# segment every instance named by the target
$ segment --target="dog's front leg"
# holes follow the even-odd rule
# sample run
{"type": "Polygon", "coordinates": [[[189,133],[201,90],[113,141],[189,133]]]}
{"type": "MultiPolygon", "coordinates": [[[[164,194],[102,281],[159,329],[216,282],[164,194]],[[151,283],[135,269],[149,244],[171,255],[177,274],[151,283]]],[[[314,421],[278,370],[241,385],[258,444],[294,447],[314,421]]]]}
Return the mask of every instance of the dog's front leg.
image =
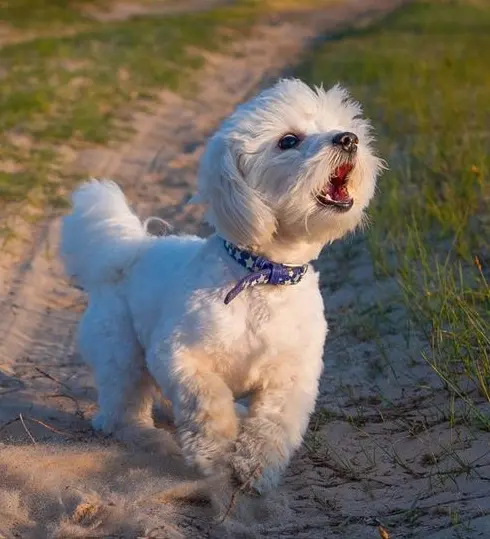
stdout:
{"type": "Polygon", "coordinates": [[[263,387],[252,395],[249,417],[243,420],[241,431],[235,444],[235,449],[230,460],[233,474],[240,485],[246,489],[260,493],[265,492],[276,486],[294,451],[299,447],[308,424],[310,414],[314,407],[318,389],[317,374],[308,378],[302,375],[285,378],[269,379],[263,387]]]}
{"type": "Polygon", "coordinates": [[[232,392],[219,375],[200,368],[179,368],[176,396],[175,419],[184,456],[189,464],[195,465],[206,475],[219,471],[224,465],[226,455],[237,436],[239,422],[235,411],[234,400],[232,392]]]}

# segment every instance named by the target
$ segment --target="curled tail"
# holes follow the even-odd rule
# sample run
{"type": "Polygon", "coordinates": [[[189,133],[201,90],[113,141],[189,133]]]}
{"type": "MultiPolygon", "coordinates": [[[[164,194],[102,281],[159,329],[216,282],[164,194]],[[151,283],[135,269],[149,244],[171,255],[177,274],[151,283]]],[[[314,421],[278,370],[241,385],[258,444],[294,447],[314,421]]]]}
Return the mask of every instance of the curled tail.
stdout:
{"type": "Polygon", "coordinates": [[[73,209],[71,214],[63,219],[60,251],[67,274],[83,288],[88,290],[105,282],[116,282],[137,259],[141,251],[150,240],[139,218],[131,211],[121,190],[114,182],[91,180],[77,189],[72,196],[73,209]]]}

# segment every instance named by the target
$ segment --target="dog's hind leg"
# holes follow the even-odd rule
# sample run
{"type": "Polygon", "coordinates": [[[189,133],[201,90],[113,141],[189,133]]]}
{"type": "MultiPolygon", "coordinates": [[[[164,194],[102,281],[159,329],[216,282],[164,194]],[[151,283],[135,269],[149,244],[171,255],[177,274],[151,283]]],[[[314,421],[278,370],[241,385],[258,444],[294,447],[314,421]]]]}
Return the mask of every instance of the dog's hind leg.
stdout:
{"type": "Polygon", "coordinates": [[[154,427],[152,416],[152,407],[157,388],[145,365],[144,353],[138,341],[131,322],[130,314],[124,301],[111,290],[93,295],[88,308],[81,322],[79,332],[79,347],[84,359],[93,369],[98,393],[99,412],[92,421],[94,428],[113,435],[121,441],[165,453],[176,453],[179,449],[168,432],[154,427]]]}

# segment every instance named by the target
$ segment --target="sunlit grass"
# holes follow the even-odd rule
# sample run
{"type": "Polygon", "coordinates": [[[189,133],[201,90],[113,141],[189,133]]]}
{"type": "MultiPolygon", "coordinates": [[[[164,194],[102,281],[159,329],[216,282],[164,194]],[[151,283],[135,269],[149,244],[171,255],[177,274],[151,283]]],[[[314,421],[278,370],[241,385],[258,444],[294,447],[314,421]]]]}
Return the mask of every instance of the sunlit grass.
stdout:
{"type": "MultiPolygon", "coordinates": [[[[490,5],[483,2],[434,0],[416,2],[399,10],[378,24],[362,30],[347,32],[321,46],[301,72],[314,83],[342,81],[365,106],[367,115],[373,119],[379,135],[380,150],[391,168],[382,178],[372,213],[372,226],[368,238],[379,275],[388,273],[397,275],[407,304],[419,331],[424,331],[427,337],[426,359],[441,377],[450,391],[474,407],[476,415],[481,415],[475,404],[483,399],[490,402],[490,293],[488,284],[490,257],[490,186],[488,180],[490,165],[490,74],[486,52],[490,46],[490,5]]],[[[486,426],[490,425],[490,414],[486,414],[486,426]]]]}
{"type": "Polygon", "coordinates": [[[189,86],[190,74],[203,65],[205,51],[222,50],[250,31],[255,21],[265,14],[298,6],[305,7],[329,4],[329,0],[289,0],[280,6],[272,0],[240,0],[205,11],[168,15],[153,13],[120,21],[103,22],[91,17],[88,8],[107,9],[114,5],[115,0],[0,0],[0,15],[3,25],[27,37],[3,45],[0,49],[0,211],[7,203],[24,201],[29,197],[59,203],[60,186],[70,186],[71,182],[64,172],[60,149],[64,147],[76,148],[89,144],[103,144],[129,135],[131,113],[152,104],[162,89],[178,91],[189,86]],[[16,163],[14,170],[1,164],[16,163]]]}
{"type": "Polygon", "coordinates": [[[61,145],[100,144],[127,134],[128,123],[121,122],[124,110],[133,110],[156,98],[156,91],[164,88],[177,89],[190,72],[202,64],[203,56],[195,51],[213,50],[223,45],[227,39],[219,30],[224,27],[230,28],[238,34],[247,30],[249,13],[242,14],[235,10],[220,8],[211,12],[167,17],[146,17],[104,24],[94,22],[90,29],[64,37],[42,37],[25,42],[6,45],[0,50],[0,66],[3,76],[0,82],[0,161],[13,161],[19,163],[19,170],[15,174],[3,173],[0,178],[0,204],[25,198],[36,187],[45,194],[55,192],[52,181],[59,181],[59,175],[49,173],[50,169],[55,170],[58,159],[56,148],[61,145]],[[30,144],[16,144],[20,136],[23,141],[28,140],[30,144]]]}
{"type": "Polygon", "coordinates": [[[5,23],[18,29],[35,28],[41,29],[47,25],[52,29],[57,28],[61,28],[88,20],[83,11],[85,7],[95,5],[102,6],[108,2],[105,0],[82,0],[78,1],[70,0],[0,0],[0,20],[5,23]]]}

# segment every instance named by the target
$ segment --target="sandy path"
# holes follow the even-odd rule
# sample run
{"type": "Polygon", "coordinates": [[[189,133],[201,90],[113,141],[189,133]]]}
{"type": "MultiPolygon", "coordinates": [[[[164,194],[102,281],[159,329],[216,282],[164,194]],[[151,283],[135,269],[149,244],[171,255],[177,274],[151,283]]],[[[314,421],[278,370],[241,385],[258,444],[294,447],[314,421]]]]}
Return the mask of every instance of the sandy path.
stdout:
{"type": "MultiPolygon", "coordinates": [[[[36,229],[30,249],[0,261],[0,433],[0,460],[0,537],[90,537],[346,537],[361,538],[378,537],[378,520],[390,528],[393,537],[451,538],[450,522],[463,521],[462,537],[489,537],[490,471],[489,436],[461,425],[449,429],[445,415],[445,396],[435,379],[427,367],[416,360],[420,344],[414,336],[406,340],[406,314],[395,299],[394,282],[375,280],[370,256],[363,237],[333,246],[319,260],[331,331],[327,346],[321,396],[307,441],[289,470],[283,486],[265,501],[238,499],[236,511],[220,524],[213,521],[213,508],[200,502],[179,502],[178,497],[195,491],[192,474],[178,462],[165,461],[154,455],[135,453],[93,433],[88,424],[96,403],[92,377],[74,350],[74,333],[85,299],[66,283],[56,253],[59,223],[56,219],[36,229]]],[[[158,214],[180,231],[205,233],[198,208],[184,205],[194,188],[196,166],[206,138],[235,105],[297,60],[311,39],[322,30],[334,29],[358,16],[388,9],[396,2],[388,0],[352,0],[324,11],[272,21],[257,28],[251,37],[237,45],[238,55],[209,55],[207,66],[200,74],[192,101],[168,93],[153,114],[136,116],[137,135],[120,149],[90,149],[79,156],[75,168],[119,181],[141,217],[158,214]]]]}

